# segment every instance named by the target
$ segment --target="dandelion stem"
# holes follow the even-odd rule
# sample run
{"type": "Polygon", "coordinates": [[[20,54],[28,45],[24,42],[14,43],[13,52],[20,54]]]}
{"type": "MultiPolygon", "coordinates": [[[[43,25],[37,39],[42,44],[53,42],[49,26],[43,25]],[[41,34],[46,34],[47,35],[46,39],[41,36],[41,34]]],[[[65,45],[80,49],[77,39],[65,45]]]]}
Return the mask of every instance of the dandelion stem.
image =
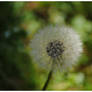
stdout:
{"type": "Polygon", "coordinates": [[[46,90],[47,87],[50,81],[52,76],[53,68],[51,68],[50,73],[49,71],[48,77],[42,90],[46,90]]]}

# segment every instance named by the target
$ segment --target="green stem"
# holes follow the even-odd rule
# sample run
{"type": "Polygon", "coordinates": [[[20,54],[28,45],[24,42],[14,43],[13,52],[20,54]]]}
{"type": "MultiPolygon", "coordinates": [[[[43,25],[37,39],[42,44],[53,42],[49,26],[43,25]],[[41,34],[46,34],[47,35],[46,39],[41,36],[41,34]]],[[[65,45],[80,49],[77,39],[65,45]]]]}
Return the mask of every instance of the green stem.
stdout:
{"type": "Polygon", "coordinates": [[[52,70],[54,69],[51,69],[48,75],[48,77],[42,90],[46,90],[47,87],[49,83],[52,76],[52,70]]]}

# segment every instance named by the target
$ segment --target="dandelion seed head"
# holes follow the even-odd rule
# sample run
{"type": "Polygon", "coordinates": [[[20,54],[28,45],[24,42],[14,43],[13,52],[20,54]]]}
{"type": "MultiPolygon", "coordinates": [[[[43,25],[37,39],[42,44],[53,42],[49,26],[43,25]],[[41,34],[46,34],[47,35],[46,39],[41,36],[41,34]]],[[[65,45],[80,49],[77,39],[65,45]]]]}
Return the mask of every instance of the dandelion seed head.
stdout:
{"type": "Polygon", "coordinates": [[[57,27],[49,26],[43,29],[44,30],[39,30],[39,32],[35,34],[30,44],[30,46],[32,49],[31,54],[33,58],[34,61],[40,66],[49,70],[51,67],[51,65],[54,61],[54,67],[57,68],[55,67],[59,68],[60,71],[65,71],[72,68],[72,66],[77,64],[79,56],[81,55],[82,51],[82,43],[81,43],[79,35],[75,32],[72,28],[64,26],[65,27],[61,27],[55,26],[57,27]]]}

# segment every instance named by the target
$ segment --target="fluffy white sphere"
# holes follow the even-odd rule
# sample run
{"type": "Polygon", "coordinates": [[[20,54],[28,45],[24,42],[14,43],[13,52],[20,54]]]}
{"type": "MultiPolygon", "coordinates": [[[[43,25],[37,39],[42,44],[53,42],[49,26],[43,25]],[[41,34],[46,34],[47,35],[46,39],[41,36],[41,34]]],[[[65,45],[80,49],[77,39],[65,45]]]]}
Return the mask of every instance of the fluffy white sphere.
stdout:
{"type": "Polygon", "coordinates": [[[77,64],[79,56],[81,55],[82,49],[82,43],[81,43],[79,35],[75,32],[72,28],[64,26],[62,27],[54,26],[56,27],[52,26],[49,26],[45,28],[41,30],[40,30],[36,33],[31,41],[30,46],[32,48],[31,53],[32,56],[34,61],[36,61],[36,63],[40,66],[49,70],[51,68],[52,62],[54,65],[54,69],[59,68],[60,71],[65,71],[71,68],[73,64],[74,65],[77,64]],[[52,42],[52,46],[51,44],[52,42]],[[47,50],[48,48],[48,52],[47,50]]]}

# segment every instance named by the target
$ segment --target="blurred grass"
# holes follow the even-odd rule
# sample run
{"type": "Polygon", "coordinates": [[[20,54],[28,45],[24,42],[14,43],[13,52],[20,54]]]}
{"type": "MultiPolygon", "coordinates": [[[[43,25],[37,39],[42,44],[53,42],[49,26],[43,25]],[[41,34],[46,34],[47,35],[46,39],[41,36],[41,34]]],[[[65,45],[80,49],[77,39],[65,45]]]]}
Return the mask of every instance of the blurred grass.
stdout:
{"type": "Polygon", "coordinates": [[[82,57],[80,58],[80,62],[77,67],[74,67],[72,71],[66,76],[65,75],[60,73],[54,74],[50,84],[48,87],[48,90],[92,90],[92,62],[92,10],[92,2],[42,2],[0,2],[0,12],[1,10],[0,19],[0,79],[0,90],[41,90],[47,77],[47,72],[44,70],[39,69],[38,67],[34,65],[30,56],[30,49],[29,45],[30,41],[35,33],[40,29],[50,24],[57,25],[67,25],[72,26],[75,30],[80,36],[83,43],[84,52],[82,57]]]}

